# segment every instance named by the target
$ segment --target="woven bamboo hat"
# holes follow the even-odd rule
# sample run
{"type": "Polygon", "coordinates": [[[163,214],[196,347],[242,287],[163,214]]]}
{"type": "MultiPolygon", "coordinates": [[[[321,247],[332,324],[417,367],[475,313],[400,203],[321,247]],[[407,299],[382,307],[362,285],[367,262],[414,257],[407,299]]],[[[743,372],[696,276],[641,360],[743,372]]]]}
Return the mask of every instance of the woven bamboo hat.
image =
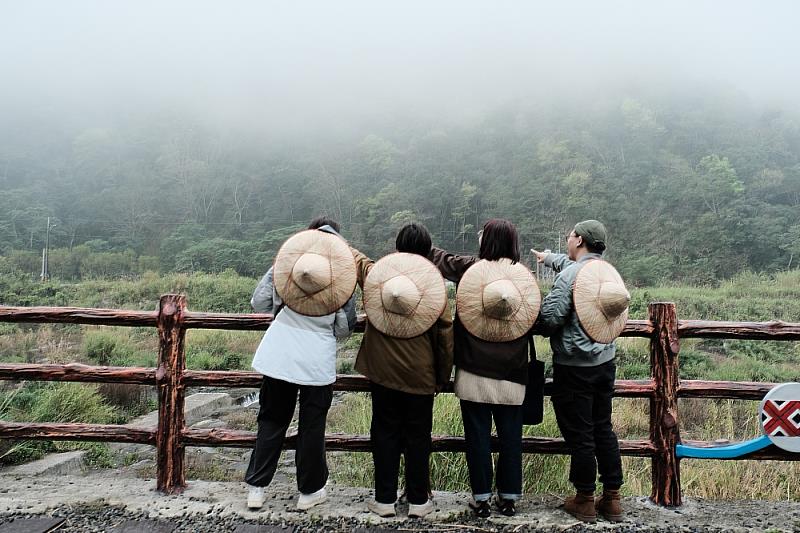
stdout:
{"type": "Polygon", "coordinates": [[[334,312],[345,304],[354,291],[356,282],[356,269],[353,255],[345,241],[339,236],[319,230],[305,230],[290,237],[281,247],[276,257],[273,271],[275,289],[286,305],[294,311],[307,316],[323,316],[334,312]]]}
{"type": "Polygon", "coordinates": [[[615,268],[608,262],[601,260],[591,260],[580,269],[575,280],[573,292],[573,298],[577,315],[583,329],[594,341],[601,343],[610,343],[620,335],[624,328],[628,318],[628,308],[630,301],[630,295],[621,277],[615,268]]]}
{"type": "Polygon", "coordinates": [[[447,305],[447,295],[444,281],[437,268],[427,259],[417,254],[397,252],[383,257],[374,264],[364,283],[363,290],[365,311],[370,324],[386,335],[399,338],[410,338],[423,334],[435,323],[447,305]]]}
{"type": "Polygon", "coordinates": [[[537,282],[529,270],[522,264],[504,258],[496,261],[481,260],[469,268],[462,277],[459,283],[456,298],[456,309],[460,320],[470,334],[484,340],[494,342],[504,342],[514,340],[524,335],[530,330],[539,314],[541,302],[541,296],[537,282]]]}

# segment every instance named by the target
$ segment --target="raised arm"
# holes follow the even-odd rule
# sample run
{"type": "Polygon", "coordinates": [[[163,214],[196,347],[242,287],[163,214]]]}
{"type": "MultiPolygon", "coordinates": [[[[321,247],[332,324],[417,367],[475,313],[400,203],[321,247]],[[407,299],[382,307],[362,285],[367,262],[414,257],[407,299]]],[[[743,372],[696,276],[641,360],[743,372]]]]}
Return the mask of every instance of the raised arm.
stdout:
{"type": "Polygon", "coordinates": [[[358,285],[363,289],[364,281],[368,275],[374,264],[374,261],[369,258],[364,254],[355,248],[350,246],[351,251],[356,262],[357,280],[358,285]]]}
{"type": "Polygon", "coordinates": [[[453,254],[433,246],[428,257],[437,267],[444,278],[456,283],[458,283],[463,275],[469,267],[479,260],[478,258],[473,256],[453,254]]]}

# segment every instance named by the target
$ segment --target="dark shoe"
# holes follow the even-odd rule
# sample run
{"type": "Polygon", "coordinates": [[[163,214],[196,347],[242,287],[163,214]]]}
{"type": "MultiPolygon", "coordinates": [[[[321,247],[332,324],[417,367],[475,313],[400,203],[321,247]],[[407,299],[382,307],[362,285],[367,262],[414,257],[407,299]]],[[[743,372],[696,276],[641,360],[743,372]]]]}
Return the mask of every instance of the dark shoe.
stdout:
{"type": "Polygon", "coordinates": [[[469,508],[472,510],[474,515],[481,518],[486,518],[490,516],[491,512],[490,505],[488,500],[476,502],[473,500],[468,503],[469,508]]]}
{"type": "Polygon", "coordinates": [[[496,506],[498,511],[502,514],[506,516],[513,516],[516,514],[515,505],[515,500],[508,499],[504,499],[498,496],[495,501],[496,506]]]}
{"type": "Polygon", "coordinates": [[[596,512],[601,515],[607,520],[613,522],[619,522],[623,521],[623,511],[621,506],[619,490],[604,490],[601,498],[599,498],[595,504],[596,512]]]}
{"type": "Polygon", "coordinates": [[[595,508],[595,502],[593,493],[578,492],[575,496],[568,497],[565,501],[564,506],[565,511],[576,518],[584,522],[591,523],[595,523],[597,514],[595,508]]]}

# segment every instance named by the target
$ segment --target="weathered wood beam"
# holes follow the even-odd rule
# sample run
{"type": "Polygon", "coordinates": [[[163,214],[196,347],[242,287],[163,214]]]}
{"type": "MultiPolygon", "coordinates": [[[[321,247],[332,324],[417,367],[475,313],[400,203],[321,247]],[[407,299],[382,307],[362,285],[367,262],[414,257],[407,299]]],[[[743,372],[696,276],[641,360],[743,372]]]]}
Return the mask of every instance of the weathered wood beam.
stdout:
{"type": "Polygon", "coordinates": [[[648,313],[655,330],[650,345],[650,362],[652,377],[655,383],[655,395],[650,401],[650,440],[658,451],[652,458],[652,485],[651,500],[661,506],[681,506],[681,494],[679,460],[676,456],[675,447],[680,441],[678,418],[678,397],[679,377],[678,354],[680,348],[675,303],[651,303],[648,307],[648,313]]]}
{"type": "Polygon", "coordinates": [[[761,400],[767,392],[777,385],[776,383],[758,382],[741,382],[719,381],[691,380],[681,380],[678,391],[678,396],[682,398],[705,398],[755,400],[761,400]]]}
{"type": "Polygon", "coordinates": [[[33,323],[60,323],[83,324],[104,325],[134,327],[155,327],[157,320],[157,313],[153,311],[139,311],[91,308],[55,307],[18,307],[0,306],[0,322],[33,323]]]}
{"type": "Polygon", "coordinates": [[[155,385],[156,368],[92,366],[74,363],[68,364],[0,364],[0,380],[29,380],[75,382],[122,383],[134,384],[155,385]]]}
{"type": "Polygon", "coordinates": [[[145,444],[156,445],[156,431],[152,429],[135,428],[121,425],[106,425],[75,423],[40,423],[0,422],[0,438],[20,439],[72,440],[79,441],[102,441],[145,444]]]}
{"type": "Polygon", "coordinates": [[[679,320],[678,325],[678,334],[683,338],[715,338],[761,340],[800,340],[800,323],[789,323],[781,321],[759,322],[735,322],[688,320],[679,320]]]}
{"type": "MultiPolygon", "coordinates": [[[[201,446],[254,447],[256,432],[216,428],[214,429],[185,429],[182,434],[184,444],[188,446],[201,446]]],[[[325,439],[327,451],[360,451],[365,452],[371,450],[369,435],[327,434],[325,439]]],[[[569,453],[562,438],[522,437],[522,448],[524,453],[562,454],[569,453]]],[[[441,452],[464,452],[466,448],[464,437],[433,435],[432,440],[433,451],[441,452]]],[[[650,442],[645,440],[621,440],[620,445],[621,453],[624,455],[646,457],[651,456],[657,451],[650,442]]],[[[284,449],[296,449],[296,435],[288,435],[284,442],[284,449]]],[[[499,440],[493,436],[492,451],[499,451],[499,440]]]]}

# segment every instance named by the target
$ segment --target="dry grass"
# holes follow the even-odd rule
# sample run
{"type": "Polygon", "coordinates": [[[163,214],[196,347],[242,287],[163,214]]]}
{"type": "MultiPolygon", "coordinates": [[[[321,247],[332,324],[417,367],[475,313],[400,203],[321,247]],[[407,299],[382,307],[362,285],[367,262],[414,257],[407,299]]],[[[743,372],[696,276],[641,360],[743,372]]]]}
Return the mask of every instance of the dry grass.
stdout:
{"type": "MultiPolygon", "coordinates": [[[[682,488],[685,496],[715,499],[754,499],[783,500],[800,498],[800,463],[772,461],[731,461],[683,460],[682,465],[682,488]]],[[[684,438],[710,440],[722,439],[737,440],[752,438],[758,434],[757,403],[731,400],[681,400],[680,411],[684,438]]],[[[566,494],[572,490],[567,478],[568,457],[531,454],[523,457],[524,488],[527,493],[550,494],[566,494]]],[[[368,434],[371,415],[369,395],[362,393],[346,394],[343,402],[332,409],[328,419],[328,431],[352,434],[368,434]]],[[[649,432],[649,407],[647,399],[614,399],[614,426],[621,439],[647,439],[649,432]]],[[[468,476],[463,453],[434,453],[431,460],[431,478],[434,490],[469,491],[468,476]]],[[[337,482],[358,486],[372,487],[372,459],[369,453],[331,453],[331,474],[337,482]]],[[[463,434],[457,399],[452,395],[439,395],[435,401],[433,434],[463,434]]],[[[630,495],[649,495],[651,488],[650,459],[623,457],[625,477],[624,493],[630,495]]],[[[558,431],[550,404],[546,401],[545,419],[541,425],[525,428],[525,435],[558,437],[558,431]]]]}

